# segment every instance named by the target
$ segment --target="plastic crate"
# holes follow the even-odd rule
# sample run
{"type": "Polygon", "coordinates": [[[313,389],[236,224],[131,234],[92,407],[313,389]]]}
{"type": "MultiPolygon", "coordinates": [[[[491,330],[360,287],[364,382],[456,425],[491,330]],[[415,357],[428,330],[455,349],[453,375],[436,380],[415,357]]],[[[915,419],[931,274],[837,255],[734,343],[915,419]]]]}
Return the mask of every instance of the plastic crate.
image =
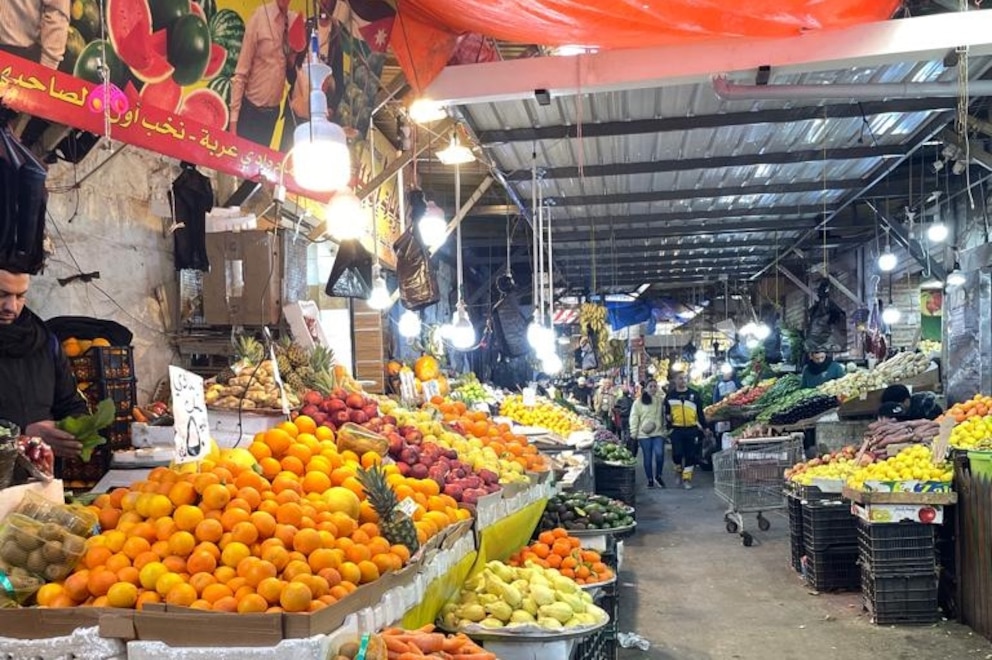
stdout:
{"type": "Polygon", "coordinates": [[[807,583],[818,591],[848,591],[858,590],[860,586],[861,574],[858,564],[858,550],[856,545],[834,547],[828,550],[811,552],[806,547],[806,554],[803,559],[803,574],[807,583]]]}
{"type": "Polygon", "coordinates": [[[82,390],[83,394],[91,408],[95,408],[102,400],[109,398],[113,399],[118,415],[131,415],[137,399],[136,383],[135,379],[93,381],[89,386],[82,390]]]}
{"type": "Polygon", "coordinates": [[[802,560],[805,553],[805,548],[802,533],[797,534],[793,533],[790,536],[790,561],[791,565],[798,573],[802,574],[802,560]]]}
{"type": "Polygon", "coordinates": [[[804,543],[807,551],[819,551],[838,546],[855,546],[858,540],[856,523],[856,518],[851,513],[850,504],[844,501],[830,500],[822,500],[818,502],[803,501],[803,523],[804,543]]]}
{"type": "Polygon", "coordinates": [[[790,533],[803,535],[803,522],[802,501],[798,496],[786,493],[786,501],[789,521],[790,533]]]}
{"type": "Polygon", "coordinates": [[[108,472],[112,456],[112,451],[106,443],[96,448],[93,453],[89,462],[84,462],[79,459],[56,459],[56,476],[63,480],[67,488],[73,488],[92,487],[108,472]]]}
{"type": "Polygon", "coordinates": [[[608,626],[585,638],[577,645],[572,657],[576,660],[612,660],[615,656],[615,641],[613,641],[607,631],[608,626]]]}
{"type": "Polygon", "coordinates": [[[131,432],[131,426],[133,419],[131,415],[119,415],[111,425],[101,431],[101,435],[107,439],[107,446],[113,451],[132,449],[131,432]]]}
{"type": "Polygon", "coordinates": [[[619,500],[631,506],[635,506],[636,478],[636,466],[617,466],[598,463],[594,463],[595,493],[619,500]]]}
{"type": "Polygon", "coordinates": [[[881,577],[873,575],[865,569],[862,569],[862,591],[864,604],[876,624],[929,624],[938,621],[940,617],[938,602],[938,578],[936,572],[925,574],[881,577]]]}
{"type": "Polygon", "coordinates": [[[80,356],[68,359],[78,382],[92,382],[112,380],[133,379],[135,375],[132,347],[93,347],[80,356]]]}
{"type": "Polygon", "coordinates": [[[871,574],[878,577],[892,575],[923,574],[933,574],[936,569],[936,549],[933,525],[909,522],[901,523],[871,524],[859,519],[857,525],[861,563],[871,574]]]}

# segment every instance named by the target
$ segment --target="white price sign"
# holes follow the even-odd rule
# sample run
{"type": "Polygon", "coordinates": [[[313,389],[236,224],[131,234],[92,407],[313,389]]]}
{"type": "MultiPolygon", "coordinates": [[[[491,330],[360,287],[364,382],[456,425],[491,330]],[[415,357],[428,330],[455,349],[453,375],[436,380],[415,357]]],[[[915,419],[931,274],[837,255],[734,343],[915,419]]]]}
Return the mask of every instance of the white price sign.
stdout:
{"type": "Polygon", "coordinates": [[[522,393],[522,402],[525,407],[532,408],[537,405],[537,393],[535,388],[529,387],[524,387],[522,393]]]}
{"type": "Polygon", "coordinates": [[[203,378],[178,367],[170,366],[169,371],[175,434],[174,438],[175,444],[174,461],[179,464],[201,460],[209,451],[209,426],[203,386],[203,378]]]}
{"type": "Polygon", "coordinates": [[[440,386],[437,380],[427,380],[422,383],[423,393],[423,398],[425,402],[429,402],[434,396],[440,396],[440,386]]]}

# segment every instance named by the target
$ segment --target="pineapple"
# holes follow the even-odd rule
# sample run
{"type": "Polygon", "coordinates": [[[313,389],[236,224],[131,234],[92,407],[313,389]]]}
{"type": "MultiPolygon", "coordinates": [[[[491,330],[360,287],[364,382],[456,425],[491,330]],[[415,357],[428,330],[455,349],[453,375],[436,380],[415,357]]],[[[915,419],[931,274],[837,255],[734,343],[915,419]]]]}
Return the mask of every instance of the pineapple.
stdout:
{"type": "Polygon", "coordinates": [[[239,359],[253,365],[259,364],[264,358],[265,351],[263,345],[252,337],[248,335],[240,335],[235,342],[235,352],[239,359]]]}
{"type": "Polygon", "coordinates": [[[280,375],[285,379],[292,375],[293,371],[292,366],[288,358],[284,355],[278,355],[276,361],[280,375]]]}
{"type": "Polygon", "coordinates": [[[217,374],[216,378],[216,382],[222,385],[227,385],[231,379],[236,377],[238,375],[229,367],[225,367],[222,371],[217,374]]]}
{"type": "Polygon", "coordinates": [[[338,387],[337,381],[332,371],[316,372],[312,385],[313,385],[312,389],[324,395],[328,395],[338,387]]]}
{"type": "Polygon", "coordinates": [[[334,363],[334,354],[332,350],[317,344],[311,353],[310,358],[310,366],[315,373],[328,372],[332,370],[334,363]]]}
{"type": "Polygon", "coordinates": [[[297,373],[291,371],[288,377],[284,378],[284,382],[287,387],[294,392],[301,394],[307,391],[306,385],[297,373]]]}
{"type": "Polygon", "coordinates": [[[293,367],[297,368],[310,364],[310,356],[304,348],[292,342],[287,350],[286,355],[293,367]]]}
{"type": "Polygon", "coordinates": [[[384,538],[392,544],[401,544],[407,547],[412,555],[420,548],[416,528],[412,519],[399,509],[396,494],[386,481],[385,472],[381,466],[376,465],[369,469],[360,468],[357,477],[364,489],[369,503],[379,516],[379,527],[384,538]]]}
{"type": "Polygon", "coordinates": [[[311,389],[315,379],[315,371],[309,366],[306,365],[296,368],[294,374],[304,385],[305,389],[311,389]]]}

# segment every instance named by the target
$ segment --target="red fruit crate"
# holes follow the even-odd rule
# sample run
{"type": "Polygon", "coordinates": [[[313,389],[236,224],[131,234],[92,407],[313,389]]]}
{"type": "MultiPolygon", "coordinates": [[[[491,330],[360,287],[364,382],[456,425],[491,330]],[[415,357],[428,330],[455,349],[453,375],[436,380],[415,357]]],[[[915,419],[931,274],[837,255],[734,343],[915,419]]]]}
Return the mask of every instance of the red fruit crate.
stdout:
{"type": "Polygon", "coordinates": [[[129,347],[92,347],[81,356],[69,358],[72,369],[78,382],[90,382],[127,379],[133,379],[135,375],[133,356],[133,349],[129,347]]]}

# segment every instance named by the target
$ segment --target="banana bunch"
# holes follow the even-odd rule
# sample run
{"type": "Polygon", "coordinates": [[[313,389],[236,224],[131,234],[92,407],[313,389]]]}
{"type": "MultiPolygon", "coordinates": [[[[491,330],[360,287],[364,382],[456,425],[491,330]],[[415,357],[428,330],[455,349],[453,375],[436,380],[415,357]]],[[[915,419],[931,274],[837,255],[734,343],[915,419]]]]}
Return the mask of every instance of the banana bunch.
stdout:
{"type": "Polygon", "coordinates": [[[607,321],[607,311],[604,306],[588,303],[584,303],[580,306],[579,315],[580,327],[583,334],[588,336],[590,330],[596,333],[596,351],[599,356],[606,356],[609,351],[609,325],[607,321]]]}

